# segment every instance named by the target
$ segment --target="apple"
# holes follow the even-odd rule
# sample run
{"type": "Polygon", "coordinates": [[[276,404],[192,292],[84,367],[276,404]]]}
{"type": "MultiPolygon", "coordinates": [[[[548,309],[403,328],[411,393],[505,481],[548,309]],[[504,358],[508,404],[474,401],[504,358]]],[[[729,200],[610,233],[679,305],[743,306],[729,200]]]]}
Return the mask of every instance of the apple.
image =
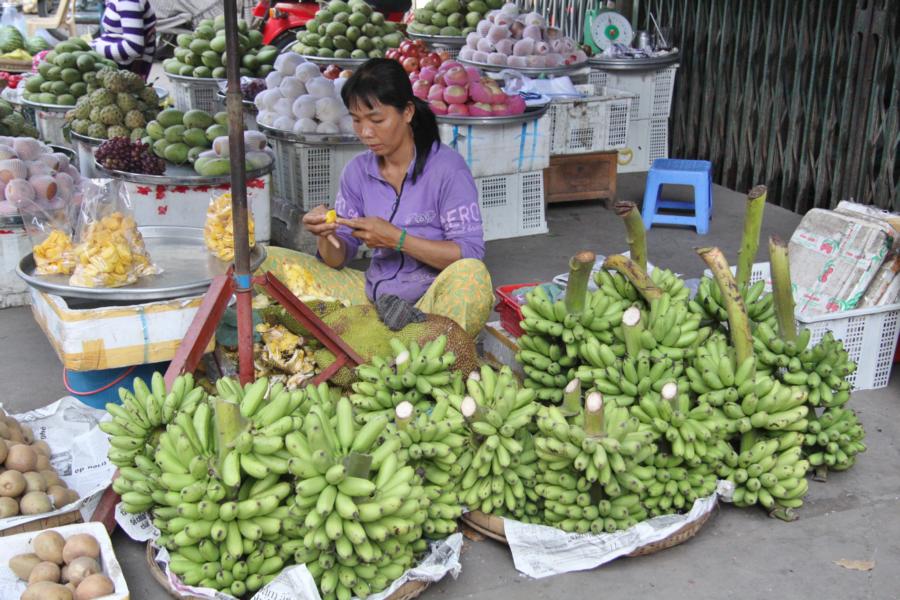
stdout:
{"type": "Polygon", "coordinates": [[[404,69],[407,73],[411,73],[415,71],[419,68],[419,63],[418,59],[412,56],[407,56],[401,63],[404,69]]]}
{"type": "Polygon", "coordinates": [[[323,76],[327,79],[334,80],[338,78],[340,74],[342,69],[337,65],[331,64],[322,72],[323,76]]]}
{"type": "Polygon", "coordinates": [[[422,79],[418,79],[413,83],[412,88],[413,94],[418,98],[424,100],[428,100],[429,92],[432,86],[431,83],[426,80],[422,79]]]}

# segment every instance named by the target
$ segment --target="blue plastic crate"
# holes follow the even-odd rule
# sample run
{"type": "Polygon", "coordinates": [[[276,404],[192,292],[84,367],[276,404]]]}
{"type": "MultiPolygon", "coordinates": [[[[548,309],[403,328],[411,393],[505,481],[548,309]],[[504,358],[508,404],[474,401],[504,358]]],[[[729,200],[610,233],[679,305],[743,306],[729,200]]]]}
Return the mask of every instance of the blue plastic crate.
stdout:
{"type": "Polygon", "coordinates": [[[141,377],[149,386],[152,375],[155,371],[165,372],[170,362],[161,362],[134,366],[102,370],[86,371],[80,371],[64,370],[64,384],[68,392],[74,397],[93,408],[104,409],[106,404],[111,402],[120,403],[118,392],[120,387],[132,388],[133,380],[137,377],[141,377]]]}

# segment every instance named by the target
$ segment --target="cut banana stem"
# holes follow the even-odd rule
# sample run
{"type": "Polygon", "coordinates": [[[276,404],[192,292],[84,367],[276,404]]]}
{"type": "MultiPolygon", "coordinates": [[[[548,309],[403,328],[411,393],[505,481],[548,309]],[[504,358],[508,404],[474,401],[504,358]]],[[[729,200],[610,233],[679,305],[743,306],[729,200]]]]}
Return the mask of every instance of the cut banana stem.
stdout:
{"type": "Polygon", "coordinates": [[[604,414],[603,401],[603,397],[601,393],[596,391],[589,393],[585,401],[584,414],[584,431],[589,436],[596,437],[604,435],[604,425],[603,420],[604,414]]]}
{"type": "Polygon", "coordinates": [[[481,377],[479,372],[476,369],[469,374],[468,379],[470,379],[474,381],[481,381],[481,377]]]}
{"type": "Polygon", "coordinates": [[[568,314],[580,314],[584,312],[589,280],[596,257],[594,253],[589,251],[582,251],[571,258],[569,262],[570,269],[565,296],[565,304],[568,314]]]}
{"type": "Polygon", "coordinates": [[[747,197],[747,206],[745,215],[743,235],[738,258],[736,281],[739,289],[743,289],[748,285],[753,264],[758,250],[760,233],[767,196],[767,186],[759,185],[751,189],[747,197]]]}
{"type": "Polygon", "coordinates": [[[408,426],[412,418],[414,409],[413,405],[407,401],[402,401],[395,409],[395,420],[398,430],[405,430],[408,426]]]}
{"type": "Polygon", "coordinates": [[[698,253],[711,270],[723,296],[728,317],[730,335],[736,352],[737,364],[741,364],[754,353],[750,323],[742,295],[731,272],[728,264],[720,248],[708,247],[697,249],[698,253]]]}
{"type": "Polygon", "coordinates": [[[627,355],[636,359],[642,348],[641,339],[641,334],[643,330],[641,319],[641,311],[636,307],[632,306],[623,313],[622,320],[622,328],[627,355]]]}
{"type": "Polygon", "coordinates": [[[647,302],[660,298],[663,296],[663,290],[656,286],[646,271],[630,258],[623,255],[613,255],[606,258],[603,264],[604,269],[616,271],[623,275],[636,289],[647,302]]]}
{"type": "Polygon", "coordinates": [[[466,420],[480,420],[479,416],[480,408],[472,396],[466,396],[463,400],[460,406],[460,411],[466,420]]]}
{"type": "Polygon", "coordinates": [[[664,384],[660,392],[663,399],[670,402],[674,400],[678,394],[678,387],[677,383],[671,381],[665,384],[664,384]]]}
{"type": "Polygon", "coordinates": [[[394,365],[398,373],[398,374],[402,374],[406,369],[410,360],[411,355],[410,355],[409,351],[405,350],[399,353],[394,361],[394,365]]]}
{"type": "Polygon", "coordinates": [[[240,408],[237,403],[221,397],[217,397],[214,407],[216,429],[218,440],[218,465],[221,470],[225,456],[229,453],[232,443],[244,428],[244,420],[240,412],[240,408]]]}
{"type": "Polygon", "coordinates": [[[582,389],[580,380],[576,378],[568,383],[564,390],[562,410],[568,416],[573,416],[579,414],[581,410],[581,395],[582,389]]]}
{"type": "Polygon", "coordinates": [[[635,204],[629,201],[617,201],[614,206],[614,210],[619,217],[623,218],[626,229],[626,240],[629,245],[631,259],[637,263],[642,270],[647,271],[647,248],[645,227],[640,213],[635,204]]]}
{"type": "Polygon", "coordinates": [[[791,283],[787,244],[777,236],[771,236],[769,240],[769,251],[776,319],[778,324],[780,336],[785,342],[796,341],[797,331],[794,312],[795,306],[791,283]]]}

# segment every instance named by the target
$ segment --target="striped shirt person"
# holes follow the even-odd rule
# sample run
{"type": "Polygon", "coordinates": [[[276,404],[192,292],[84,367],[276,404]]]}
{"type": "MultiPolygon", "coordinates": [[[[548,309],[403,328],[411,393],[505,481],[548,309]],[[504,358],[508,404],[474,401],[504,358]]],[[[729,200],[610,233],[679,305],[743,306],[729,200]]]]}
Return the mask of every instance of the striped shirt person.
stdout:
{"type": "Polygon", "coordinates": [[[156,16],[148,0],[107,0],[102,20],[102,35],[92,43],[95,50],[121,66],[127,66],[133,71],[145,77],[149,72],[154,57],[156,46],[156,16]]]}

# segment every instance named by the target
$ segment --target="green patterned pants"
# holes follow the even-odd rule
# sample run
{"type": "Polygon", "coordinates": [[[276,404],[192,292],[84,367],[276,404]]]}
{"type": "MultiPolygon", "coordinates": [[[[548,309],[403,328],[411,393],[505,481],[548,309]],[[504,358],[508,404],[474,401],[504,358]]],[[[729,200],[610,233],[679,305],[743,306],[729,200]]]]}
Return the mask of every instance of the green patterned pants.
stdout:
{"type": "MultiPolygon", "coordinates": [[[[491,311],[493,302],[493,290],[490,275],[483,262],[475,259],[463,259],[455,262],[441,272],[415,306],[426,313],[441,315],[453,319],[473,337],[483,328],[491,311]]],[[[283,248],[267,247],[268,255],[260,270],[279,274],[283,265],[293,263],[308,269],[317,283],[327,294],[347,301],[353,305],[370,303],[365,293],[365,272],[348,268],[338,270],[329,267],[311,255],[283,248]]]]}

